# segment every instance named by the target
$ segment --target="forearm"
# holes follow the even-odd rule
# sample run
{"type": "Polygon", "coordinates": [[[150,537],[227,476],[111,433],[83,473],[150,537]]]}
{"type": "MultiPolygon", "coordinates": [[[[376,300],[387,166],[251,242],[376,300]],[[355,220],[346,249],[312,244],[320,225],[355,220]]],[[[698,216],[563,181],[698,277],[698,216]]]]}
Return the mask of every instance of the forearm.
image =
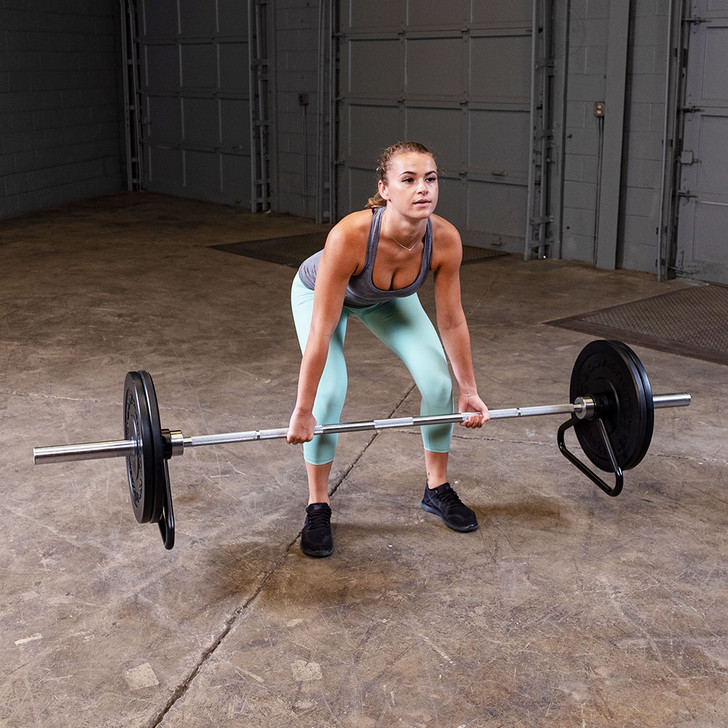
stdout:
{"type": "Polygon", "coordinates": [[[309,339],[304,354],[300,368],[296,403],[290,418],[287,441],[293,444],[299,444],[310,441],[313,437],[316,422],[313,413],[313,407],[318,387],[326,360],[326,350],[321,356],[321,344],[317,344],[309,339]]]}
{"type": "Polygon", "coordinates": [[[328,342],[319,340],[314,336],[309,336],[300,367],[295,408],[296,412],[309,414],[312,410],[318,387],[325,365],[328,352],[328,342]]]}
{"type": "Polygon", "coordinates": [[[454,325],[442,326],[440,333],[446,353],[451,365],[454,377],[458,386],[460,393],[468,395],[477,393],[477,383],[473,363],[470,336],[466,321],[464,319],[454,325]]]}

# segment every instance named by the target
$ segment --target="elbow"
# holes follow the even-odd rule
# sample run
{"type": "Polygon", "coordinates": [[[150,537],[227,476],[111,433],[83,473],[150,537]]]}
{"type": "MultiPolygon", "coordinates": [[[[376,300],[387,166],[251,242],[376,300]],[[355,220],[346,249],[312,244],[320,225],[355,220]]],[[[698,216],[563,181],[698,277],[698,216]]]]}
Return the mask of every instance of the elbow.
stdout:
{"type": "Polygon", "coordinates": [[[467,323],[464,315],[462,316],[457,316],[453,317],[447,316],[438,318],[438,328],[442,335],[443,334],[453,333],[463,329],[467,331],[467,323]]]}

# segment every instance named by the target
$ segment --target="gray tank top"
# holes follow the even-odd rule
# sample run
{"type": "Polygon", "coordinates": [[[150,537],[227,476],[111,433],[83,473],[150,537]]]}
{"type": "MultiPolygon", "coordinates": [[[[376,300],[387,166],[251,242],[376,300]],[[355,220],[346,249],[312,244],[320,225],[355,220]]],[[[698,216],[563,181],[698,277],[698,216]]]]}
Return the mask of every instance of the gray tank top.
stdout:
{"type": "MultiPolygon", "coordinates": [[[[431,267],[432,257],[432,229],[431,222],[428,218],[420,270],[414,282],[405,288],[390,290],[383,290],[376,287],[372,279],[373,268],[378,245],[382,218],[385,207],[374,208],[368,239],[365,264],[363,270],[350,278],[345,296],[344,305],[355,308],[361,308],[385,302],[397,297],[404,297],[416,293],[424,283],[431,267]]],[[[305,287],[314,290],[317,270],[322,251],[319,251],[303,262],[299,269],[298,274],[305,287]]]]}

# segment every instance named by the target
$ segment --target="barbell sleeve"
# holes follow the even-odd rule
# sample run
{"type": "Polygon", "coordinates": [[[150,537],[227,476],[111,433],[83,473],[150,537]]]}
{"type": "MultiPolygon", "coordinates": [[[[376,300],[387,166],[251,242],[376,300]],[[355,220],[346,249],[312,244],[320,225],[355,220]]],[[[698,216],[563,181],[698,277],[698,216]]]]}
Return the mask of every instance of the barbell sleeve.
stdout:
{"type": "Polygon", "coordinates": [[[138,446],[135,440],[114,440],[54,446],[33,447],[33,464],[57,463],[71,461],[78,461],[131,456],[138,446]]]}
{"type": "Polygon", "coordinates": [[[687,406],[691,405],[691,395],[687,393],[671,393],[669,394],[653,395],[653,408],[663,408],[687,406]]]}

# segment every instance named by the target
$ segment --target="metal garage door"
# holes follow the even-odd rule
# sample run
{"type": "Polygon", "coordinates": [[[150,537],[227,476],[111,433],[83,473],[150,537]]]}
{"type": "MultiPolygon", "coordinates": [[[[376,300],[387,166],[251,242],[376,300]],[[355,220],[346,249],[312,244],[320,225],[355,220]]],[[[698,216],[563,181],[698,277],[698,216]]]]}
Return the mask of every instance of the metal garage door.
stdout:
{"type": "Polygon", "coordinates": [[[728,4],[728,0],[695,0],[692,4],[692,16],[689,21],[688,69],[686,84],[680,188],[676,268],[681,275],[728,284],[728,144],[728,4]]]}
{"type": "Polygon", "coordinates": [[[140,118],[141,122],[142,186],[147,190],[237,205],[249,205],[251,198],[251,177],[248,18],[247,3],[236,0],[139,0],[137,7],[140,118]]]}
{"type": "Polygon", "coordinates": [[[493,247],[519,253],[523,251],[527,206],[530,148],[530,108],[532,56],[532,0],[424,2],[420,0],[348,0],[341,8],[339,138],[338,215],[361,208],[375,189],[376,180],[373,171],[380,151],[403,137],[420,141],[436,152],[442,172],[438,212],[458,226],[466,244],[493,247]]]}

